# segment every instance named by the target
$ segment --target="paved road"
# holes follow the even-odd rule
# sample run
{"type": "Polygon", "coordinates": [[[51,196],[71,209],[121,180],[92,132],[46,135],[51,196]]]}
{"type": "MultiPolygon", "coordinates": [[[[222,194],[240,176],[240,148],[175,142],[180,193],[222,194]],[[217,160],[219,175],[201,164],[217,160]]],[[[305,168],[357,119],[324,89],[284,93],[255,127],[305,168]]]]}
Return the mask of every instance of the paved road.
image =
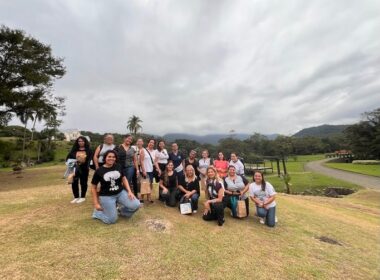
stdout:
{"type": "Polygon", "coordinates": [[[339,170],[326,167],[321,164],[331,159],[323,159],[325,160],[314,161],[310,162],[305,165],[306,170],[315,172],[346,181],[368,188],[380,190],[380,177],[377,177],[366,175],[339,170]]]}

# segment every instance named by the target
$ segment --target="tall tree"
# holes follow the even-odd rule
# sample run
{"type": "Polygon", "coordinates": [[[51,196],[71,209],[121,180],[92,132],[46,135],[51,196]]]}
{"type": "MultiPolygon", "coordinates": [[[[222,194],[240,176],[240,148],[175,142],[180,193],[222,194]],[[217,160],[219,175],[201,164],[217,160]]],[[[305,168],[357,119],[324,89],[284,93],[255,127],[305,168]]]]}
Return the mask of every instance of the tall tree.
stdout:
{"type": "Polygon", "coordinates": [[[365,112],[362,119],[359,123],[349,126],[345,131],[346,138],[355,156],[355,157],[365,159],[380,159],[380,107],[371,112],[365,112]]]}
{"type": "Polygon", "coordinates": [[[133,116],[129,118],[127,125],[127,129],[134,135],[136,135],[138,131],[138,130],[142,129],[142,126],[139,124],[143,122],[138,116],[133,115],[133,116]]]}
{"type": "MultiPolygon", "coordinates": [[[[31,102],[45,105],[49,103],[55,104],[57,102],[51,94],[51,90],[54,80],[61,78],[65,73],[65,68],[62,63],[64,59],[55,57],[51,54],[51,47],[42,43],[30,36],[25,35],[24,31],[20,30],[13,30],[2,25],[0,28],[0,125],[6,125],[11,118],[15,115],[19,117],[29,115],[31,108],[31,102]]],[[[43,106],[39,108],[47,108],[43,106]]]]}

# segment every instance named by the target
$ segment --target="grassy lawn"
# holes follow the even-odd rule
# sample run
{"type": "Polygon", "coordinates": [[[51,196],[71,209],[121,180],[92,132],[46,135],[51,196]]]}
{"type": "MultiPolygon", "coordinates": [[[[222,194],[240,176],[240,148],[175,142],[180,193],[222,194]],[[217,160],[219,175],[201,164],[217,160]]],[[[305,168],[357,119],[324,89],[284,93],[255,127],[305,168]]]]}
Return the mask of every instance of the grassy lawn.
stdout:
{"type": "Polygon", "coordinates": [[[120,218],[116,225],[107,226],[90,218],[92,210],[90,196],[82,205],[72,205],[68,202],[72,199],[70,187],[61,179],[64,169],[62,166],[28,169],[20,178],[8,172],[0,172],[0,245],[3,253],[0,259],[0,279],[72,279],[76,278],[95,279],[287,279],[379,279],[380,247],[379,239],[380,225],[380,191],[362,190],[346,198],[336,199],[323,197],[278,195],[277,215],[280,220],[276,228],[271,229],[259,224],[251,204],[250,216],[243,220],[234,220],[227,215],[225,224],[222,228],[211,222],[203,222],[200,213],[190,216],[181,216],[176,209],[168,208],[157,202],[141,209],[129,220],[120,218]],[[146,223],[152,219],[159,219],[168,226],[164,232],[151,231],[146,223]],[[317,240],[321,235],[337,240],[342,245],[334,245],[317,240]]]}
{"type": "Polygon", "coordinates": [[[380,165],[366,165],[347,163],[326,163],[325,165],[328,167],[352,172],[357,173],[374,176],[380,177],[380,165]]]}

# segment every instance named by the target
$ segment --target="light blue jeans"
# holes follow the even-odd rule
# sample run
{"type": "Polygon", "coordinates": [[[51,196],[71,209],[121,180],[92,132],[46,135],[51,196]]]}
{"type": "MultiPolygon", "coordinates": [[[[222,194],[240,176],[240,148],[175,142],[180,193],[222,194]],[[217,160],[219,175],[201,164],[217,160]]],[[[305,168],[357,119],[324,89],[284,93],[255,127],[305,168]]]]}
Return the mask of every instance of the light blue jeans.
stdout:
{"type": "Polygon", "coordinates": [[[116,222],[118,215],[116,207],[116,203],[121,204],[120,213],[121,216],[130,217],[139,209],[140,203],[138,199],[131,200],[128,196],[127,192],[124,190],[119,193],[119,194],[111,196],[99,196],[100,204],[103,209],[102,211],[94,210],[92,217],[100,220],[107,224],[112,224],[116,222]]]}

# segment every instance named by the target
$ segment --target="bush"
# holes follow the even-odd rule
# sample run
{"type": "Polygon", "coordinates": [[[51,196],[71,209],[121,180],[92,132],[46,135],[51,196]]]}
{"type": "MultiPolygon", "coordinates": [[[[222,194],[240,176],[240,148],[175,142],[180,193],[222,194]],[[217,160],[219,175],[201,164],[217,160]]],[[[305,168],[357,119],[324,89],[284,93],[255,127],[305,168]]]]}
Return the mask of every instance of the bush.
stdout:
{"type": "Polygon", "coordinates": [[[46,162],[53,161],[55,157],[55,154],[53,150],[48,150],[50,151],[46,151],[41,154],[40,161],[42,162],[46,162]]]}
{"type": "Polygon", "coordinates": [[[369,165],[378,165],[380,164],[380,160],[355,160],[351,162],[354,164],[369,165]]]}

